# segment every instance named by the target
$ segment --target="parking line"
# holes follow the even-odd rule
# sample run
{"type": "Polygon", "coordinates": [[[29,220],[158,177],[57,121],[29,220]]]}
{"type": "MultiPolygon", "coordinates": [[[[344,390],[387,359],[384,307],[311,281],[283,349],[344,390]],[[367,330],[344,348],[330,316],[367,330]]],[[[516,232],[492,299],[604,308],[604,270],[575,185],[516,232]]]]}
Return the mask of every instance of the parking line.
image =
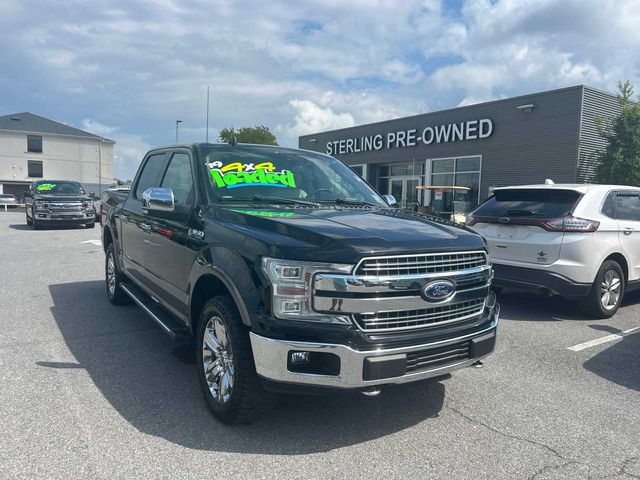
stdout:
{"type": "Polygon", "coordinates": [[[88,240],[86,241],[82,241],[79,243],[84,244],[90,244],[98,246],[100,246],[102,245],[100,240],[88,240]]]}
{"type": "Polygon", "coordinates": [[[613,341],[634,333],[640,333],[640,327],[635,327],[628,330],[622,331],[618,333],[609,335],[596,339],[573,346],[567,349],[574,351],[579,351],[595,346],[613,341]]]}

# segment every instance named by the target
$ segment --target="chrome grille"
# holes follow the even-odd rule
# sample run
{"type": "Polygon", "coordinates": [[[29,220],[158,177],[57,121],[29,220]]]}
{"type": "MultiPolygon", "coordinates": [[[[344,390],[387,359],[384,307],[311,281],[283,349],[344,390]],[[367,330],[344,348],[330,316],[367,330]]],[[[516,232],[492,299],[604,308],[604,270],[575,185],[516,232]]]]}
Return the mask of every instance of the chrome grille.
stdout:
{"type": "Polygon", "coordinates": [[[484,297],[453,304],[440,305],[422,309],[358,314],[354,316],[360,328],[367,333],[382,333],[416,329],[449,323],[479,316],[484,308],[484,297]]]}
{"type": "Polygon", "coordinates": [[[49,208],[50,212],[55,213],[80,212],[82,211],[82,201],[69,201],[65,202],[61,201],[55,202],[49,202],[49,208]]]}
{"type": "Polygon", "coordinates": [[[427,370],[454,363],[460,362],[470,358],[471,343],[469,341],[461,343],[422,351],[407,353],[407,363],[406,368],[408,373],[423,370],[427,370]]]}
{"type": "Polygon", "coordinates": [[[480,267],[487,264],[486,252],[478,251],[472,252],[461,252],[442,254],[409,255],[365,258],[359,264],[356,270],[356,274],[372,276],[415,275],[432,273],[453,272],[480,267]]]}

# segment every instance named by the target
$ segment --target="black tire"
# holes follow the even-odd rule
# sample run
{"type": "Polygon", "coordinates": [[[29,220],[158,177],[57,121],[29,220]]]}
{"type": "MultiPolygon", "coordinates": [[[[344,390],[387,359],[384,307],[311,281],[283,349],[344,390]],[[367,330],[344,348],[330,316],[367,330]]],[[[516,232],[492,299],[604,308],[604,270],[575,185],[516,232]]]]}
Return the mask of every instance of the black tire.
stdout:
{"type": "Polygon", "coordinates": [[[42,227],[40,223],[38,222],[37,221],[35,217],[34,218],[33,216],[31,225],[34,230],[40,230],[42,227]]]}
{"type": "Polygon", "coordinates": [[[236,304],[230,296],[219,296],[211,299],[205,304],[200,314],[196,340],[196,364],[198,379],[207,404],[215,417],[222,422],[227,424],[250,423],[256,419],[272,404],[273,394],[263,391],[256,371],[249,336],[249,329],[242,323],[236,304]],[[213,333],[215,340],[219,336],[224,340],[219,343],[224,347],[214,353],[213,349],[205,346],[205,333],[211,325],[219,323],[225,335],[220,335],[209,328],[209,333],[213,333]],[[231,378],[231,382],[223,382],[225,374],[227,379],[231,378]],[[224,393],[219,383],[226,384],[224,393]],[[205,360],[211,368],[206,372],[205,360]],[[213,389],[221,393],[214,396],[213,389]],[[212,382],[211,390],[208,381],[208,377],[212,382]],[[218,375],[212,373],[215,368],[218,375]],[[217,370],[214,364],[218,365],[217,370]]]}
{"type": "Polygon", "coordinates": [[[33,221],[34,220],[30,219],[28,214],[25,209],[26,222],[27,226],[32,226],[33,222],[33,221]]]}
{"type": "Polygon", "coordinates": [[[86,224],[86,228],[93,229],[95,226],[95,221],[89,224],[86,224]]]}
{"type": "Polygon", "coordinates": [[[124,305],[131,304],[132,302],[131,298],[122,290],[121,285],[125,278],[123,274],[119,270],[115,254],[115,249],[113,243],[109,243],[105,252],[105,283],[109,302],[115,305],[124,305]],[[109,262],[111,257],[112,262],[113,274],[114,283],[113,284],[113,288],[110,288],[110,277],[109,273],[110,267],[109,262]]]}
{"type": "Polygon", "coordinates": [[[626,288],[626,282],[624,272],[618,263],[612,260],[607,260],[601,266],[597,274],[591,289],[588,295],[579,299],[578,303],[581,310],[588,315],[600,319],[610,318],[617,312],[622,302],[626,288]],[[619,287],[617,291],[613,288],[609,290],[611,294],[616,292],[617,296],[613,302],[613,296],[610,296],[611,304],[605,307],[604,302],[605,297],[604,295],[610,278],[619,279],[619,287]]]}

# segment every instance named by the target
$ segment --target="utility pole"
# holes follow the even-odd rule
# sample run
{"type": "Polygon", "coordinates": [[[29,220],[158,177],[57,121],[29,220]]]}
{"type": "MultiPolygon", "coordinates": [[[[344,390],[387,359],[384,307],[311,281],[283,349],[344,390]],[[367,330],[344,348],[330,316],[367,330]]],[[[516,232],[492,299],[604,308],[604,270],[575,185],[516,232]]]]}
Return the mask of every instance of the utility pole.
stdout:
{"type": "Polygon", "coordinates": [[[179,124],[182,123],[182,120],[176,120],[176,145],[178,142],[178,132],[179,124]]]}

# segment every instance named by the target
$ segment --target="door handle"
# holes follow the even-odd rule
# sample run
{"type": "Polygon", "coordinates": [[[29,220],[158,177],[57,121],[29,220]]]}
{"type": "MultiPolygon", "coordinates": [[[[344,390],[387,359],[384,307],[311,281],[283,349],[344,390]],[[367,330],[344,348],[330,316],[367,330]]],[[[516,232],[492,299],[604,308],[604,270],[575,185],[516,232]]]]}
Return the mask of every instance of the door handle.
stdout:
{"type": "Polygon", "coordinates": [[[151,231],[152,227],[151,225],[144,223],[140,223],[139,225],[141,229],[147,233],[148,233],[151,231]]]}
{"type": "Polygon", "coordinates": [[[634,231],[634,229],[630,227],[625,227],[624,230],[624,235],[631,235],[634,231]]]}

